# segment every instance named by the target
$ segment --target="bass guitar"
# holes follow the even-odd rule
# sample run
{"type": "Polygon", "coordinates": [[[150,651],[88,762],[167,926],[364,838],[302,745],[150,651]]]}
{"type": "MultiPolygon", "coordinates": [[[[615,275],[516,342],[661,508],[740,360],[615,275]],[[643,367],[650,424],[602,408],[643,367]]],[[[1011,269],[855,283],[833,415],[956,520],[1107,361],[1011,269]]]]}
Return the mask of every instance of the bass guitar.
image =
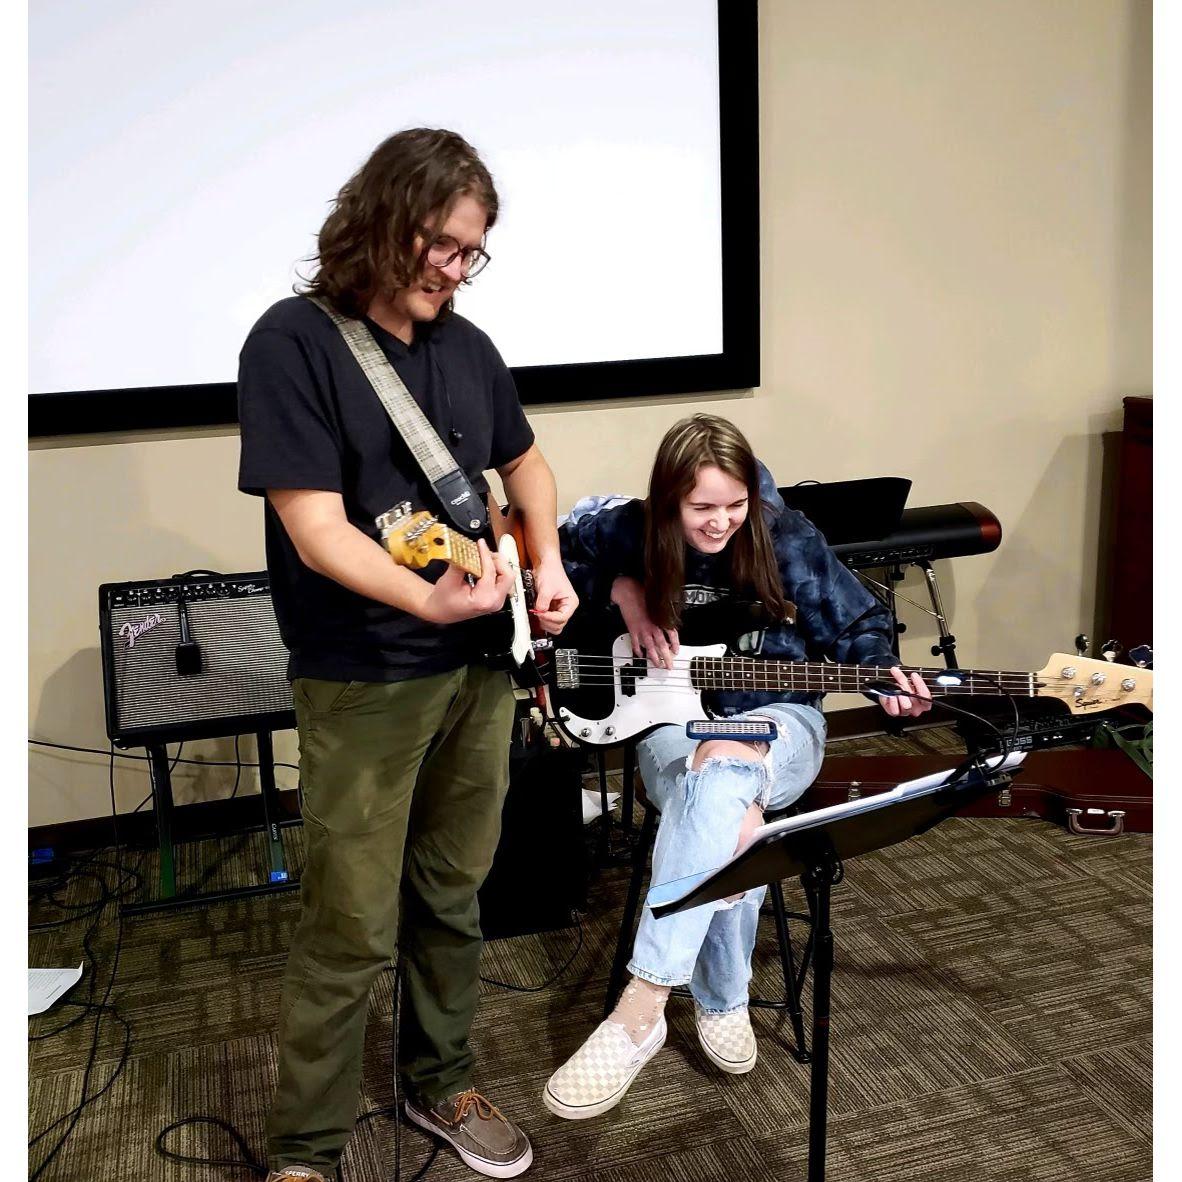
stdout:
{"type": "MultiPolygon", "coordinates": [[[[681,646],[671,669],[651,667],[645,657],[634,657],[628,634],[616,638],[609,654],[593,654],[566,647],[553,650],[551,715],[573,740],[587,745],[611,745],[644,734],[663,724],[682,724],[709,715],[701,695],[715,691],[753,691],[823,693],[896,692],[899,688],[887,667],[767,660],[728,655],[728,645],[681,646]]],[[[935,698],[977,695],[1056,698],[1074,715],[1091,714],[1138,703],[1152,710],[1152,672],[1145,668],[1055,653],[1039,672],[903,667],[904,674],[920,673],[935,698]]]]}

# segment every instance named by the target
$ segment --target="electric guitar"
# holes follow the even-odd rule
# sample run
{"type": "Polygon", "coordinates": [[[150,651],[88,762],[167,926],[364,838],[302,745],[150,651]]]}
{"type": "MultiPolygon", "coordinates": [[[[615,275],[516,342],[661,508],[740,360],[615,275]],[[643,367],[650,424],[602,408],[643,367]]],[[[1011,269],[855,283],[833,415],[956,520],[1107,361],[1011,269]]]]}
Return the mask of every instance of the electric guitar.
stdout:
{"type": "MultiPolygon", "coordinates": [[[[671,669],[651,667],[645,657],[634,657],[628,634],[616,638],[608,656],[566,648],[554,649],[550,701],[553,718],[574,741],[589,745],[610,745],[643,734],[663,724],[681,724],[708,716],[701,695],[709,691],[836,692],[898,691],[888,667],[766,660],[728,655],[728,645],[681,646],[671,669]]],[[[1152,671],[1145,667],[1119,665],[1106,661],[1054,653],[1044,668],[1036,673],[965,669],[924,669],[903,667],[904,674],[920,673],[935,699],[967,694],[1057,698],[1075,715],[1090,714],[1137,703],[1152,710],[1152,671]]]]}
{"type": "MultiPolygon", "coordinates": [[[[542,705],[545,681],[537,654],[549,650],[552,642],[535,627],[528,613],[534,597],[531,571],[522,565],[526,557],[524,534],[519,518],[511,511],[507,518],[490,499],[489,508],[497,549],[514,578],[504,608],[486,618],[484,659],[495,668],[507,668],[522,687],[534,691],[542,705]]],[[[439,559],[460,568],[474,579],[481,576],[482,564],[476,541],[441,522],[426,510],[413,511],[409,502],[402,502],[376,519],[382,543],[396,564],[418,570],[439,559]]]]}

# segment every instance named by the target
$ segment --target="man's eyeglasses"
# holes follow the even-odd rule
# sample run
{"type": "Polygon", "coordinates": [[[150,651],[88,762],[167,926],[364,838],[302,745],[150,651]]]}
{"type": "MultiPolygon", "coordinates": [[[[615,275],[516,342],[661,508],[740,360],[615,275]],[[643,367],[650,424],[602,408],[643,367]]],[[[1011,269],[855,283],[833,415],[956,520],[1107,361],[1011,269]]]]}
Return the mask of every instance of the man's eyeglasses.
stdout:
{"type": "Polygon", "coordinates": [[[442,269],[448,267],[458,256],[461,260],[461,276],[469,280],[483,270],[490,260],[490,255],[480,247],[462,247],[453,237],[445,235],[431,238],[428,232],[423,235],[430,240],[425,253],[427,260],[432,266],[442,269]]]}

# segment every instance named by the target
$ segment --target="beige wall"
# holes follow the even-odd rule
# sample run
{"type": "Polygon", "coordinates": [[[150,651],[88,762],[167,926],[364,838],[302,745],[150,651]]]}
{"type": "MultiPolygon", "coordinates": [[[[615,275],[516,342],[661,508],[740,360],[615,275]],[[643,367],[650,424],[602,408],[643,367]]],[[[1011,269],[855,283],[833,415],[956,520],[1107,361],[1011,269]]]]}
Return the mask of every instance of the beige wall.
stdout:
{"type": "MultiPolygon", "coordinates": [[[[963,664],[1032,669],[1094,625],[1104,505],[1102,435],[1119,428],[1122,395],[1151,392],[1150,289],[1150,4],[1145,0],[769,0],[761,8],[763,384],[736,395],[537,408],[529,416],[557,475],[562,505],[591,491],[641,492],[656,442],[674,417],[700,406],[730,416],[749,434],[782,483],[896,473],[914,478],[912,505],[978,499],[1000,516],[1006,536],[998,553],[939,564],[963,664]]],[[[263,564],[260,506],[234,492],[238,438],[229,430],[56,442],[30,451],[30,733],[35,737],[104,748],[95,591],[102,581],[160,577],[189,568],[251,570],[263,564]]],[[[109,813],[106,759],[35,751],[30,756],[30,825],[109,813]]],[[[229,791],[223,770],[178,768],[177,799],[201,799],[229,791]]],[[[141,766],[121,762],[116,772],[119,808],[132,808],[149,791],[141,766]]],[[[924,664],[934,632],[913,609],[903,657],[924,664]]],[[[233,745],[222,741],[190,745],[192,756],[224,760],[233,745]]],[[[634,315],[630,282],[610,314],[634,315]]],[[[291,736],[280,736],[279,758],[295,756],[291,736]]],[[[903,590],[923,599],[914,574],[903,590]]]]}

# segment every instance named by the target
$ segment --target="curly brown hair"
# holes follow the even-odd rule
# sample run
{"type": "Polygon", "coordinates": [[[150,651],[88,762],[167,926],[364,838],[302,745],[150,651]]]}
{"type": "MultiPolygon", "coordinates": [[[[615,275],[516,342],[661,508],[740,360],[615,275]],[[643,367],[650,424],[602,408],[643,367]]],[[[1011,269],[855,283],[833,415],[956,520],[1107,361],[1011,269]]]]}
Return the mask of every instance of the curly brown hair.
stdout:
{"type": "Polygon", "coordinates": [[[682,500],[694,490],[700,468],[712,465],[742,483],[748,492],[748,515],[728,546],[733,587],[740,595],[749,595],[762,604],[774,620],[783,621],[789,614],[771,538],[761,510],[759,465],[748,441],[733,423],[718,416],[699,413],[675,423],[663,437],[654,460],[645,507],[645,598],[649,617],[660,627],[667,630],[680,628],[684,581],[686,544],[680,517],[682,500]]]}
{"type": "MultiPolygon", "coordinates": [[[[423,251],[416,248],[416,236],[424,226],[442,226],[459,197],[469,195],[485,207],[487,229],[495,224],[500,203],[490,174],[474,149],[458,133],[440,129],[417,128],[399,132],[381,143],[357,172],[343,185],[318,235],[318,251],[310,260],[318,266],[314,275],[295,290],[301,294],[324,298],[346,316],[362,316],[375,298],[387,299],[415,282],[423,268],[423,251]]],[[[450,299],[440,315],[451,311],[450,299]]]]}

